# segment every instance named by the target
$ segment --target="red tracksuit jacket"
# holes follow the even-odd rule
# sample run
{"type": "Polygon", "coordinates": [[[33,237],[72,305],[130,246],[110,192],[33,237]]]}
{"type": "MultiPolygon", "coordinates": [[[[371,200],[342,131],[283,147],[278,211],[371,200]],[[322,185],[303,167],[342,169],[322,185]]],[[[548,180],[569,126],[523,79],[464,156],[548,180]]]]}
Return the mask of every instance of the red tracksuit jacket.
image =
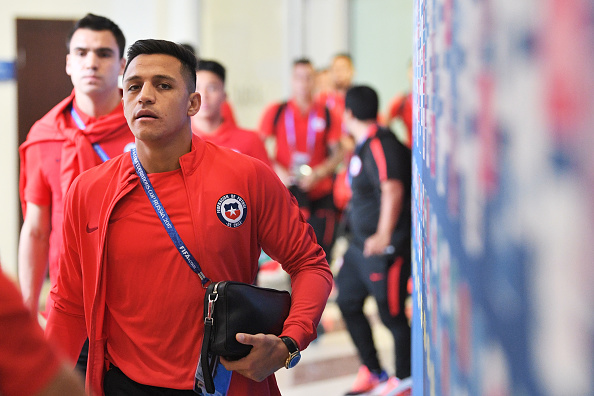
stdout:
{"type": "MultiPolygon", "coordinates": [[[[191,152],[179,158],[185,184],[179,188],[190,196],[192,221],[196,229],[196,241],[185,241],[191,251],[199,252],[199,261],[203,271],[212,281],[231,280],[253,283],[257,272],[258,259],[261,247],[291,275],[292,307],[282,334],[292,337],[303,350],[315,337],[315,331],[330,291],[332,276],[323,251],[316,241],[312,230],[302,217],[294,199],[269,167],[249,157],[204,141],[193,135],[191,152]],[[233,220],[231,227],[221,215],[222,205],[217,205],[224,196],[239,197],[245,204],[242,216],[233,220]]],[[[74,182],[65,199],[64,242],[57,282],[51,293],[53,301],[46,329],[46,337],[61,348],[75,362],[87,334],[90,342],[87,376],[87,388],[101,395],[105,365],[105,341],[109,336],[104,329],[106,285],[105,281],[106,236],[110,214],[118,201],[139,183],[129,154],[124,154],[80,175],[74,182]]],[[[273,375],[259,384],[237,374],[233,374],[229,395],[280,395],[273,375]]],[[[203,333],[203,321],[188,320],[188,331],[203,333]]],[[[130,279],[130,287],[142,287],[130,279]]]]}

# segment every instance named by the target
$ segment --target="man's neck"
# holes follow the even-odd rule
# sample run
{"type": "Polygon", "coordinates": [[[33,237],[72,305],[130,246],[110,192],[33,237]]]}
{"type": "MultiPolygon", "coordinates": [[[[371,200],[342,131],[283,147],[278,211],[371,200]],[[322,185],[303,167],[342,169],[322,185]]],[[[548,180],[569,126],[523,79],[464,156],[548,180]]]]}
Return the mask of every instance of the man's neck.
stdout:
{"type": "Polygon", "coordinates": [[[353,136],[357,145],[363,142],[367,139],[368,132],[371,126],[375,124],[375,121],[369,121],[353,120],[353,124],[351,128],[351,133],[353,136]]]}
{"type": "Polygon", "coordinates": [[[91,117],[96,118],[109,114],[121,103],[121,95],[119,90],[115,90],[108,95],[97,95],[91,96],[91,95],[75,93],[76,97],[76,103],[82,112],[91,117]]]}
{"type": "Polygon", "coordinates": [[[304,113],[308,111],[313,101],[311,96],[307,97],[296,97],[293,99],[295,103],[302,113],[304,113]]]}
{"type": "Polygon", "coordinates": [[[180,168],[179,158],[191,151],[192,132],[188,127],[188,130],[178,138],[173,141],[169,141],[165,144],[160,141],[145,141],[136,139],[136,146],[139,159],[147,174],[154,173],[159,173],[176,170],[180,168]]]}
{"type": "Polygon", "coordinates": [[[208,117],[193,117],[192,122],[195,128],[205,134],[210,135],[214,134],[215,132],[220,126],[224,122],[220,114],[218,116],[208,117]]]}
{"type": "Polygon", "coordinates": [[[349,87],[347,86],[345,87],[336,87],[334,91],[334,92],[340,96],[344,97],[345,96],[347,91],[349,87]]]}

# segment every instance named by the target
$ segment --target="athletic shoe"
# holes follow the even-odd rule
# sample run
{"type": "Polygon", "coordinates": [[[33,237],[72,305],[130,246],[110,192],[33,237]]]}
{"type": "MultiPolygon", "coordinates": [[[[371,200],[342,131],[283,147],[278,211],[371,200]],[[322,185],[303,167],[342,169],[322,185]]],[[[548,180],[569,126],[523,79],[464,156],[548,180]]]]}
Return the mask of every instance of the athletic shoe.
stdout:
{"type": "Polygon", "coordinates": [[[378,375],[370,372],[366,366],[362,365],[359,370],[356,378],[351,389],[345,396],[354,395],[361,395],[366,393],[378,386],[380,384],[387,381],[389,377],[387,373],[383,371],[378,375]]]}
{"type": "Polygon", "coordinates": [[[412,378],[410,377],[401,380],[395,377],[390,377],[390,379],[384,383],[378,386],[368,393],[368,396],[411,396],[412,392],[412,378]]]}
{"type": "Polygon", "coordinates": [[[400,382],[398,378],[391,376],[387,381],[375,387],[369,394],[371,396],[387,396],[391,395],[391,392],[397,388],[400,382]]]}

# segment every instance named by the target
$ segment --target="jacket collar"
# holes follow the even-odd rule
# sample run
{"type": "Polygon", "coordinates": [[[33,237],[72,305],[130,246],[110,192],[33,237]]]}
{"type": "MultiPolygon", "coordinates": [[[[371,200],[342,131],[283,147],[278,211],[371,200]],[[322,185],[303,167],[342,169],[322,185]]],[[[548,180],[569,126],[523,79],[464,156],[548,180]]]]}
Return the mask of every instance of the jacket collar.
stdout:
{"type": "Polygon", "coordinates": [[[204,156],[206,148],[206,143],[198,136],[192,133],[192,143],[190,152],[180,157],[180,165],[184,174],[189,175],[193,174],[200,164],[204,156]]]}

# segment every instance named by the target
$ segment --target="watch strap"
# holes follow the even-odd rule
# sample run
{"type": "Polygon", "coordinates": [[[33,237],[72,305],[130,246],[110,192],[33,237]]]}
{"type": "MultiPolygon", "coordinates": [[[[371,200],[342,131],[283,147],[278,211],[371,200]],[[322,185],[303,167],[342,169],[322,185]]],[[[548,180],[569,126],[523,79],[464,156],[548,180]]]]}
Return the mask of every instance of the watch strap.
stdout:
{"type": "Polygon", "coordinates": [[[286,336],[282,336],[281,339],[287,347],[291,355],[295,353],[299,352],[299,348],[297,346],[296,342],[291,338],[286,336]]]}
{"type": "Polygon", "coordinates": [[[299,362],[300,358],[300,351],[295,341],[291,337],[282,336],[281,339],[286,346],[289,352],[289,355],[285,362],[285,368],[288,369],[293,367],[299,362]]]}

